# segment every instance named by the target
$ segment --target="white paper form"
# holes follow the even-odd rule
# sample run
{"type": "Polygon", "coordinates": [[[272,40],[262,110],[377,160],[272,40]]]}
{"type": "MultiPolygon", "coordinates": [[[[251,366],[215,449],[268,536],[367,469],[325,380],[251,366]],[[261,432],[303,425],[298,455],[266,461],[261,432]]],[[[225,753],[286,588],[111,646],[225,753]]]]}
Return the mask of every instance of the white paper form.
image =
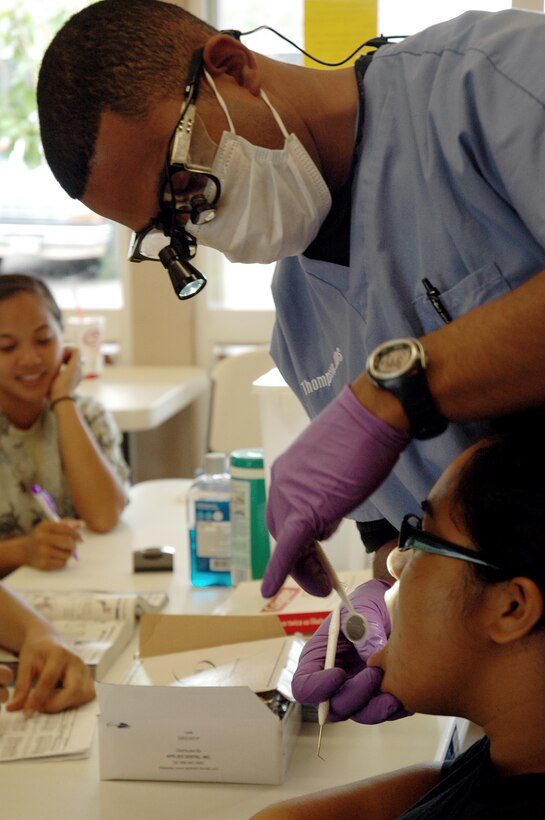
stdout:
{"type": "Polygon", "coordinates": [[[78,654],[86,664],[95,664],[99,662],[105,651],[118,641],[118,636],[122,635],[121,642],[126,645],[133,631],[131,623],[128,628],[126,622],[114,621],[99,621],[92,622],[76,620],[68,620],[66,621],[53,621],[54,625],[70,645],[78,654]]]}
{"type": "Polygon", "coordinates": [[[75,709],[69,710],[56,714],[48,714],[38,713],[27,719],[21,711],[7,712],[4,708],[0,712],[0,762],[12,761],[33,758],[81,758],[89,756],[97,719],[98,705],[96,700],[75,709]]]}
{"type": "Polygon", "coordinates": [[[178,653],[149,657],[140,660],[128,679],[131,684],[164,686],[174,685],[187,687],[232,686],[246,686],[255,692],[266,692],[276,689],[286,697],[292,699],[290,682],[296,667],[304,642],[300,637],[280,637],[270,639],[231,644],[178,653]]]}
{"type": "Polygon", "coordinates": [[[97,591],[73,591],[65,593],[32,590],[19,592],[30,605],[50,620],[76,619],[94,621],[133,620],[145,611],[157,611],[163,607],[168,599],[167,593],[142,593],[137,595],[133,593],[113,593],[97,591]]]}

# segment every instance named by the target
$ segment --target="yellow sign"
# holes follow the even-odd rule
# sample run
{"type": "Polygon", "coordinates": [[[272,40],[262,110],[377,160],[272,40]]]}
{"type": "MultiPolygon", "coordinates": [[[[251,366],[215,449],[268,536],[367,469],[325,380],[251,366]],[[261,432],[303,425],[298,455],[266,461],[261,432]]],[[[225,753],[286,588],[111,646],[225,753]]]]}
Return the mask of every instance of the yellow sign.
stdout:
{"type": "MultiPolygon", "coordinates": [[[[305,50],[320,59],[330,62],[336,62],[342,60],[362,42],[377,35],[377,0],[305,0],[304,6],[305,12],[304,28],[305,38],[305,50]]],[[[305,65],[312,67],[323,67],[305,57],[305,65]]]]}

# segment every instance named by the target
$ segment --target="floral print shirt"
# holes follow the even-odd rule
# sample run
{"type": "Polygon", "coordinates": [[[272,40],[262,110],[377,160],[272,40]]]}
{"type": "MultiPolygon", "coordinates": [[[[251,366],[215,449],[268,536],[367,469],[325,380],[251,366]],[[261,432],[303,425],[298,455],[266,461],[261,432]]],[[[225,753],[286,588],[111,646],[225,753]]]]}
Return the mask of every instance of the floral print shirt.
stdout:
{"type": "MultiPolygon", "coordinates": [[[[19,429],[13,426],[4,413],[0,410],[0,540],[16,537],[29,532],[45,516],[27,488],[30,484],[37,483],[52,496],[60,517],[77,517],[70,495],[67,481],[62,468],[56,420],[49,406],[30,429],[19,429]]],[[[124,483],[128,485],[129,471],[121,450],[121,436],[111,415],[96,399],[77,395],[76,403],[101,450],[114,471],[124,483]]]]}

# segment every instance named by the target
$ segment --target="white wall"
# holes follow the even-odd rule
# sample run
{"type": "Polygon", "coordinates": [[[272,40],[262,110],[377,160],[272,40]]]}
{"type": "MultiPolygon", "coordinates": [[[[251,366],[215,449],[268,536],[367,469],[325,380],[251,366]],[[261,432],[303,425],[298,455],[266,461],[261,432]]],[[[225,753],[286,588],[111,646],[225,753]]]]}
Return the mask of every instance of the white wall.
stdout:
{"type": "MultiPolygon", "coordinates": [[[[194,326],[195,309],[194,300],[182,302],[175,297],[167,271],[158,263],[129,263],[126,258],[130,232],[123,228],[120,232],[120,266],[124,284],[125,304],[121,318],[121,362],[127,364],[154,365],[187,365],[195,363],[194,326]]],[[[168,477],[192,477],[203,461],[208,417],[208,397],[203,397],[156,429],[131,434],[131,465],[133,482],[168,477]]]]}

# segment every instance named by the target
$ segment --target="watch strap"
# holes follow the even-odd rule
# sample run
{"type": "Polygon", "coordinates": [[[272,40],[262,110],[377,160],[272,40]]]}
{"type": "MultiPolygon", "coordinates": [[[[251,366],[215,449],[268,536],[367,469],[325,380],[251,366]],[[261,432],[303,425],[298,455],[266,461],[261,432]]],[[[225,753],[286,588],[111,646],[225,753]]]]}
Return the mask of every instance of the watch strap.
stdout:
{"type": "Polygon", "coordinates": [[[428,385],[424,367],[418,366],[420,373],[400,379],[400,383],[397,389],[393,391],[402,405],[410,423],[410,433],[413,438],[420,440],[424,440],[435,437],[444,432],[448,425],[447,420],[441,415],[437,409],[428,385]]]}

